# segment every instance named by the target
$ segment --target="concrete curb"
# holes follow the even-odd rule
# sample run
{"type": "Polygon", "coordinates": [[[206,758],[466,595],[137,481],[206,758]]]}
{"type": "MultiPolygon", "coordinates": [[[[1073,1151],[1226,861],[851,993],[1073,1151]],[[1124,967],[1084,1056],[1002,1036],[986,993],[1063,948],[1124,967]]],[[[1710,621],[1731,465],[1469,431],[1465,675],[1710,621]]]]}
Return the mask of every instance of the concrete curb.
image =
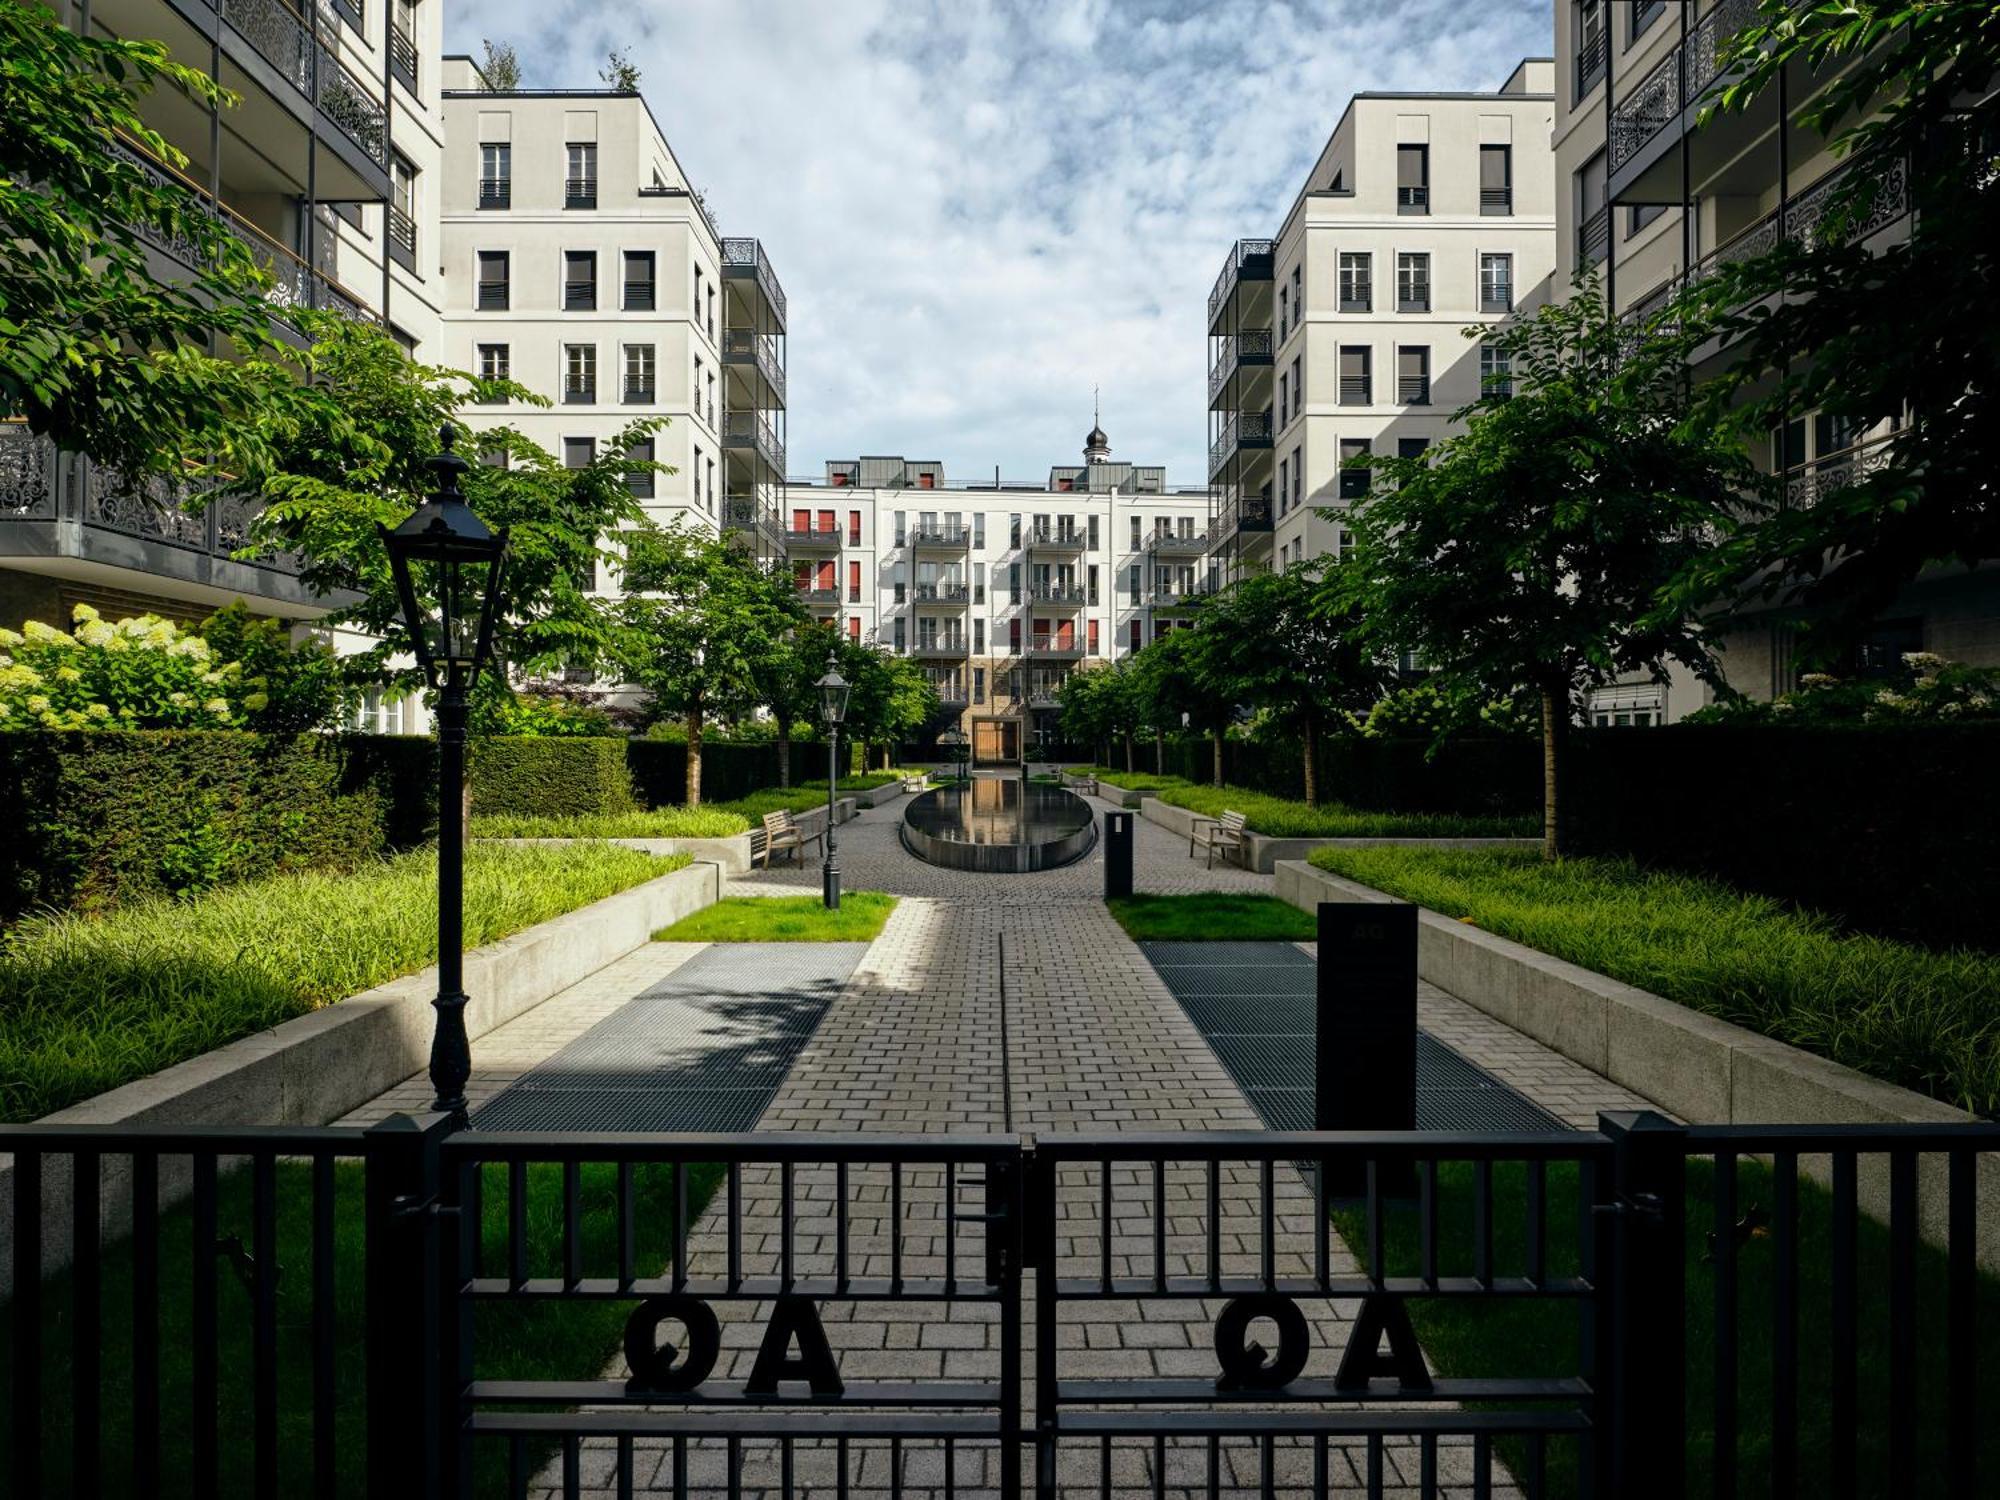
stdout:
{"type": "Polygon", "coordinates": [[[1159,795],[1156,790],[1127,788],[1105,778],[1098,778],[1099,797],[1104,800],[1113,802],[1125,808],[1139,808],[1148,800],[1156,799],[1159,795]]]}
{"type": "MultiPolygon", "coordinates": [[[[1419,976],[1494,1018],[1694,1124],[1954,1124],[1974,1119],[1964,1111],[1441,914],[1424,908],[1419,912],[1419,976]]],[[[1277,897],[1310,912],[1322,901],[1389,901],[1396,898],[1299,861],[1280,861],[1275,868],[1277,897]]],[[[1981,1263],[2000,1273],[2000,1153],[1980,1154],[1977,1206],[1981,1263]]],[[[1919,1219],[1925,1238],[1937,1246],[1946,1243],[1946,1162],[1938,1156],[1919,1158],[1919,1219]]],[[[1860,1201],[1875,1217],[1887,1219],[1887,1159],[1863,1156],[1858,1174],[1860,1201]]],[[[1818,1182],[1830,1180],[1826,1159],[1806,1157],[1801,1165],[1818,1182]]]]}
{"type": "MultiPolygon", "coordinates": [[[[1540,840],[1529,838],[1481,838],[1394,836],[1345,837],[1287,837],[1252,833],[1246,833],[1245,868],[1255,873],[1272,874],[1280,862],[1302,860],[1319,847],[1406,846],[1437,849],[1540,848],[1540,840]]],[[[1206,816],[1163,802],[1156,794],[1148,794],[1140,806],[1141,816],[1171,830],[1179,838],[1190,838],[1197,820],[1206,816]]]]}
{"type": "Polygon", "coordinates": [[[751,857],[752,835],[747,831],[741,834],[714,838],[687,837],[663,838],[537,838],[480,840],[484,842],[514,845],[567,844],[577,842],[603,842],[641,850],[654,855],[686,854],[699,863],[720,865],[726,876],[741,875],[749,870],[751,857]]]}
{"type": "MultiPolygon", "coordinates": [[[[50,1114],[37,1123],[59,1126],[104,1126],[137,1128],[318,1126],[339,1118],[426,1067],[437,973],[433,965],[50,1114]]],[[[466,1028],[474,1040],[645,944],[653,932],[717,900],[724,874],[717,863],[688,866],[465,954],[466,1028]]],[[[68,1160],[49,1158],[43,1183],[44,1265],[50,1271],[68,1263],[71,1223],[68,1160]]],[[[129,1222],[129,1158],[106,1156],[103,1161],[103,1215],[107,1230],[129,1222]]],[[[162,1206],[183,1196],[189,1175],[185,1158],[161,1159],[162,1206]]],[[[12,1218],[0,1218],[0,1290],[11,1288],[12,1218]]],[[[0,1157],[0,1201],[12,1196],[13,1157],[0,1157]]]]}

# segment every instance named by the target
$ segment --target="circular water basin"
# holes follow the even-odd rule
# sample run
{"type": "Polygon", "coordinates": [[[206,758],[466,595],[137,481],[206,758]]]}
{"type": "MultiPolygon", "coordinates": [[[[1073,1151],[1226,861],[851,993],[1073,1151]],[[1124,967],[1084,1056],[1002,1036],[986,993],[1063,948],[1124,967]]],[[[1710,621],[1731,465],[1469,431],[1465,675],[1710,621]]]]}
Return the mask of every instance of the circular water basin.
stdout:
{"type": "Polygon", "coordinates": [[[1003,777],[950,784],[921,793],[908,803],[902,825],[904,847],[923,861],[942,867],[996,873],[1011,873],[1055,869],[1082,857],[1093,847],[1097,835],[1093,811],[1083,797],[1058,786],[1003,777]]]}

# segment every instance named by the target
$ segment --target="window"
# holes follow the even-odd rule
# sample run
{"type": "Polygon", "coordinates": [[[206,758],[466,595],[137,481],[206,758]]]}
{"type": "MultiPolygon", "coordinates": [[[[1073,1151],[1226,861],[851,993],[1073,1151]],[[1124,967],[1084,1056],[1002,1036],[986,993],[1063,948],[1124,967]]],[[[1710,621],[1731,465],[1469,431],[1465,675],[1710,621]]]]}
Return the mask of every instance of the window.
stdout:
{"type": "Polygon", "coordinates": [[[1087,524],[1087,548],[1093,552],[1100,548],[1100,519],[1097,515],[1093,514],[1088,517],[1087,524]]]}
{"type": "Polygon", "coordinates": [[[1576,39],[1574,99],[1579,102],[1604,75],[1607,59],[1604,0],[1575,0],[1574,33],[1576,39]]]}
{"type": "Polygon", "coordinates": [[[1371,255],[1367,253],[1342,253],[1339,258],[1339,310],[1344,313],[1368,313],[1372,307],[1372,290],[1371,255]]]}
{"type": "Polygon", "coordinates": [[[596,451],[596,440],[592,437],[570,437],[563,440],[564,463],[566,468],[573,469],[585,468],[595,461],[596,451]]]}
{"type": "Polygon", "coordinates": [[[862,538],[862,512],[858,510],[850,510],[848,514],[848,545],[853,546],[860,546],[862,538]]]}
{"type": "Polygon", "coordinates": [[[1626,44],[1628,49],[1636,44],[1638,40],[1665,11],[1665,0],[1636,0],[1631,8],[1630,25],[1626,44]]]}
{"type": "Polygon", "coordinates": [[[1609,213],[1607,205],[1607,155],[1599,150],[1576,175],[1574,185],[1577,208],[1575,258],[1580,267],[1594,264],[1604,258],[1609,241],[1609,213]]]}
{"type": "Polygon", "coordinates": [[[1397,257],[1397,311],[1404,313],[1422,313],[1430,311],[1430,257],[1428,253],[1399,253],[1397,257]]]}
{"type": "Polygon", "coordinates": [[[1290,471],[1290,458],[1280,458],[1279,465],[1277,490],[1278,496],[1278,514],[1280,518],[1287,513],[1290,489],[1289,479],[1290,471]]]}
{"type": "Polygon", "coordinates": [[[849,560],[847,592],[848,602],[857,603],[861,601],[862,577],[861,564],[859,560],[849,560]]]}
{"type": "Polygon", "coordinates": [[[986,514],[982,511],[974,513],[972,520],[972,546],[976,549],[984,549],[986,545],[986,514]]]}
{"type": "Polygon", "coordinates": [[[1302,319],[1304,307],[1302,280],[1302,266],[1294,265],[1290,273],[1291,287],[1292,324],[1295,328],[1302,319]]]}
{"type": "Polygon", "coordinates": [[[1022,519],[1021,513],[1011,513],[1009,519],[1009,547],[1018,549],[1021,545],[1022,519]]]}
{"type": "Polygon", "coordinates": [[[1295,356],[1291,363],[1291,383],[1295,414],[1302,414],[1304,405],[1304,389],[1302,357],[1295,356]]]}
{"type": "Polygon", "coordinates": [[[655,346],[650,344],[635,344],[625,346],[624,399],[627,403],[651,403],[655,398],[655,346]]]}
{"type": "Polygon", "coordinates": [[[894,512],[893,519],[894,546],[899,548],[904,546],[906,542],[907,524],[907,513],[899,510],[894,512]]]}
{"type": "Polygon", "coordinates": [[[1511,145],[1480,145],[1480,209],[1483,216],[1508,216],[1513,212],[1511,182],[1511,145]]]}
{"type": "Polygon", "coordinates": [[[1509,312],[1513,309],[1512,254],[1482,254],[1480,258],[1479,280],[1480,290],[1480,312],[1509,312]]]}
{"type": "Polygon", "coordinates": [[[1099,569],[1097,564],[1090,564],[1087,569],[1087,589],[1086,598],[1089,605],[1094,607],[1099,604],[1099,569]]]}
{"type": "Polygon", "coordinates": [[[907,603],[908,592],[906,564],[899,562],[892,567],[892,592],[893,602],[899,605],[907,603]]]}
{"type": "MultiPolygon", "coordinates": [[[[496,344],[478,344],[478,372],[482,380],[505,381],[510,378],[510,345],[496,344]]],[[[505,397],[495,396],[488,399],[496,403],[504,402],[505,397]]]]}
{"type": "Polygon", "coordinates": [[[1100,655],[1099,620],[1092,618],[1087,621],[1087,654],[1093,657],[1100,655]]]}
{"type": "Polygon", "coordinates": [[[1292,472],[1291,509],[1297,509],[1302,502],[1303,476],[1303,464],[1302,449],[1295,448],[1293,453],[1292,472]]]}
{"type": "Polygon", "coordinates": [[[507,143],[481,144],[481,169],[478,204],[479,209],[505,210],[511,206],[511,145],[507,143]]]}
{"type": "Polygon", "coordinates": [[[1371,351],[1367,346],[1342,346],[1339,355],[1340,380],[1339,399],[1341,405],[1372,405],[1371,351]]]}
{"type": "Polygon", "coordinates": [[[982,561],[975,560],[972,565],[972,602],[976,605],[983,605],[986,601],[986,564],[982,561]]]}
{"type": "Polygon", "coordinates": [[[982,617],[975,617],[973,621],[972,648],[974,654],[983,654],[985,650],[985,628],[986,620],[982,617]]]}
{"type": "Polygon", "coordinates": [[[597,304],[596,253],[591,251],[566,251],[564,255],[564,275],[563,306],[566,311],[596,310],[597,304]]]}
{"type": "Polygon", "coordinates": [[[635,465],[650,465],[654,461],[655,445],[653,439],[649,438],[632,445],[627,451],[627,457],[635,466],[627,469],[626,480],[629,493],[635,498],[650,499],[655,495],[656,470],[635,465]]]}
{"type": "Polygon", "coordinates": [[[857,616],[848,616],[848,637],[851,642],[859,643],[861,636],[861,619],[857,616]]]}
{"type": "MultiPolygon", "coordinates": [[[[703,479],[703,455],[699,445],[694,445],[692,451],[692,463],[691,467],[693,492],[696,508],[705,508],[712,509],[712,495],[705,500],[705,493],[703,479]]],[[[710,461],[709,489],[713,490],[712,461],[710,461]]]]}
{"type": "Polygon", "coordinates": [[[1136,551],[1140,549],[1141,543],[1142,520],[1139,516],[1135,515],[1130,518],[1130,550],[1136,551]]]}
{"type": "Polygon", "coordinates": [[[1008,564],[1008,578],[1009,604],[1017,606],[1021,603],[1021,565],[1017,562],[1008,564]]]}
{"type": "Polygon", "coordinates": [[[905,618],[897,617],[893,622],[893,648],[897,654],[907,653],[907,630],[905,618]]]}
{"type": "Polygon", "coordinates": [[[1640,204],[1628,207],[1626,221],[1625,236],[1628,240],[1634,237],[1646,227],[1660,218],[1666,211],[1665,204],[1640,204]]]}
{"type": "Polygon", "coordinates": [[[986,668],[977,666],[972,669],[973,699],[974,704],[983,704],[986,700],[986,668]]]}
{"type": "Polygon", "coordinates": [[[1280,427],[1286,425],[1290,418],[1290,382],[1288,373],[1280,373],[1278,380],[1278,406],[1280,427]]]}
{"type": "Polygon", "coordinates": [[[627,311],[653,311],[655,307],[655,256],[653,252],[626,251],[624,255],[623,304],[627,311]]]}
{"type": "Polygon", "coordinates": [[[1420,144],[1397,146],[1397,205],[1399,214],[1424,215],[1429,213],[1428,184],[1428,146],[1420,144]]]}
{"type": "Polygon", "coordinates": [[[1135,618],[1129,622],[1128,643],[1128,649],[1132,652],[1138,652],[1142,647],[1142,626],[1140,621],[1135,618]]]}
{"type": "Polygon", "coordinates": [[[1511,355],[1506,351],[1491,344],[1482,344],[1480,351],[1480,369],[1482,394],[1508,399],[1512,393],[1511,370],[1511,355]]]}
{"type": "MultiPolygon", "coordinates": [[[[413,96],[419,93],[419,55],[416,40],[418,25],[416,18],[416,0],[392,0],[390,24],[388,30],[388,54],[392,72],[413,96]]],[[[323,19],[321,23],[323,37],[328,23],[323,19]]]]}
{"type": "Polygon", "coordinates": [[[1397,456],[1403,459],[1420,459],[1427,451],[1431,441],[1423,436],[1413,438],[1399,438],[1397,445],[1397,456]]]}
{"type": "Polygon", "coordinates": [[[1338,492],[1342,500],[1364,499],[1369,493],[1371,474],[1366,466],[1349,467],[1350,461],[1367,457],[1372,454],[1372,442],[1368,438],[1342,439],[1340,445],[1341,467],[1338,492]]]}
{"type": "Polygon", "coordinates": [[[477,262],[478,285],[476,306],[480,310],[507,310],[510,302],[510,257],[508,252],[496,252],[478,251],[477,262]]]}
{"type": "Polygon", "coordinates": [[[591,344],[571,344],[564,346],[564,376],[563,399],[566,404],[593,404],[596,399],[595,372],[595,346],[591,344]]]}
{"type": "Polygon", "coordinates": [[[1428,405],[1430,401],[1430,349],[1426,346],[1406,346],[1398,349],[1398,401],[1406,405],[1428,405]]]}
{"type": "Polygon", "coordinates": [[[1279,299],[1278,322],[1278,337],[1281,342],[1288,335],[1290,318],[1290,293],[1288,288],[1280,287],[1278,295],[1279,299]]]}
{"type": "Polygon", "coordinates": [[[567,167],[565,185],[565,209],[594,209],[597,205],[597,146],[593,143],[573,143],[567,146],[567,167]]]}

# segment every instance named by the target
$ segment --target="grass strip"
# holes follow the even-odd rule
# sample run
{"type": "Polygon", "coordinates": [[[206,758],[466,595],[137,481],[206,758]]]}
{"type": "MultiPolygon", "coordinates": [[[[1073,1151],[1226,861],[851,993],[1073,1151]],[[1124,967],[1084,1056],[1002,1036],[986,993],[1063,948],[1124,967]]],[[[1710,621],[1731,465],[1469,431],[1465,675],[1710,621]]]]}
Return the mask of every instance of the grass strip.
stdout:
{"type": "MultiPolygon", "coordinates": [[[[305,872],[231,885],[192,899],[143,901],[94,918],[65,913],[31,917],[0,938],[0,1121],[30,1120],[423,967],[435,960],[436,938],[436,852],[415,850],[351,873],[305,872]]],[[[683,866],[685,856],[662,858],[612,844],[473,846],[467,851],[464,910],[467,947],[481,946],[683,866]]]]}
{"type": "Polygon", "coordinates": [[[2000,1112],[2000,955],[1966,950],[1934,951],[1869,935],[1842,932],[1831,920],[1697,876],[1641,868],[1628,861],[1591,858],[1545,863],[1532,851],[1381,848],[1315,850],[1312,864],[1803,1049],[1983,1115],[2000,1112]]]}
{"type": "Polygon", "coordinates": [[[843,891],[839,910],[827,911],[820,896],[725,898],[653,934],[656,940],[702,942],[871,942],[880,932],[899,899],[879,892],[843,891]]]}
{"type": "Polygon", "coordinates": [[[1184,778],[1132,771],[1099,765],[1088,768],[1087,774],[1129,791],[1146,791],[1159,792],[1193,785],[1184,778]]]}
{"type": "Polygon", "coordinates": [[[1176,896],[1142,895],[1112,899],[1107,903],[1115,920],[1134,941],[1312,941],[1316,936],[1316,917],[1268,894],[1210,894],[1176,896]]]}
{"type": "MultiPolygon", "coordinates": [[[[313,1494],[311,1167],[300,1161],[280,1161],[276,1167],[279,1494],[313,1494]]],[[[628,1302],[567,1297],[506,1305],[480,1304],[475,1316],[475,1369],[483,1379],[576,1380],[598,1378],[618,1348],[628,1302]]],[[[358,1500],[366,1494],[364,1177],[359,1161],[336,1164],[333,1256],[336,1494],[358,1500]]],[[[150,1495],[194,1500],[189,1443],[193,1425],[192,1213],[185,1202],[162,1215],[160,1234],[160,1374],[161,1486],[150,1495]]],[[[219,1494],[251,1493],[253,1400],[250,1289],[227,1256],[214,1256],[217,1291],[219,1494]]],[[[102,1262],[102,1456],[105,1494],[132,1495],[132,1261],[129,1243],[108,1248],[102,1262]]],[[[43,1458],[46,1495],[71,1495],[70,1379],[73,1338],[73,1279],[67,1271],[45,1282],[43,1305],[43,1458]]],[[[674,1241],[672,1168],[664,1164],[634,1167],[636,1274],[657,1276],[674,1241]]],[[[581,1168],[579,1200],[584,1262],[588,1275],[614,1276],[617,1262],[616,1166],[590,1162],[581,1168]]],[[[563,1213],[561,1164],[529,1165],[526,1240],[530,1276],[561,1276],[563,1213]]],[[[484,1168],[482,1234],[487,1267],[507,1266],[507,1169],[484,1168]]],[[[218,1181],[218,1236],[253,1245],[250,1173],[236,1170],[218,1181]]],[[[505,1494],[505,1444],[493,1440],[476,1445],[476,1494],[505,1494]]],[[[722,1174],[715,1166],[690,1168],[689,1215],[696,1220],[722,1174]]],[[[12,1362],[0,1361],[0,1407],[11,1400],[12,1362]]],[[[13,1348],[13,1310],[0,1310],[0,1333],[13,1348]]],[[[0,1424],[0,1471],[4,1471],[12,1424],[0,1424]]],[[[422,1330],[410,1329],[410,1354],[415,1359],[422,1330]]],[[[546,1444],[532,1455],[537,1464],[554,1449],[546,1444]]]]}
{"type": "MultiPolygon", "coordinates": [[[[1889,1361],[1876,1355],[1887,1348],[1891,1254],[1888,1230],[1863,1214],[1856,1235],[1859,1345],[1856,1494],[1949,1494],[1945,1463],[1947,1272],[1944,1254],[1924,1244],[1917,1251],[1918,1473],[1892,1478],[1888,1463],[1889,1361]]],[[[1459,1377],[1575,1376],[1581,1373],[1579,1304],[1538,1297],[1410,1298],[1406,1304],[1420,1341],[1438,1372],[1459,1377]]],[[[1775,1185],[1768,1165],[1748,1157],[1735,1163],[1737,1453],[1731,1470],[1741,1494],[1764,1495],[1771,1487],[1776,1240],[1769,1227],[1775,1185]]],[[[1830,1494],[1832,1339],[1832,1199],[1803,1173],[1798,1180],[1797,1254],[1798,1494],[1830,1494]]],[[[1716,1166],[1703,1157],[1687,1163],[1686,1299],[1688,1495],[1720,1493],[1716,1486],[1716,1166]]],[[[1473,1271],[1475,1172],[1470,1163],[1446,1163],[1439,1168],[1439,1274],[1466,1276],[1473,1271]]],[[[1527,1264],[1528,1169],[1518,1162],[1494,1166],[1494,1266],[1500,1275],[1516,1274],[1527,1264]]],[[[1578,1174],[1574,1164],[1552,1164],[1547,1175],[1548,1274],[1578,1274],[1578,1174]]],[[[1420,1275],[1420,1225],[1414,1205],[1404,1200],[1385,1212],[1385,1260],[1390,1275],[1420,1275]]],[[[1982,1382],[2000,1376],[2000,1283],[1982,1276],[1976,1293],[1982,1382]]],[[[1548,1453],[1551,1500],[1579,1495],[1577,1447],[1553,1442],[1548,1453]]],[[[1359,1252],[1368,1243],[1365,1212],[1351,1204],[1332,1214],[1344,1239],[1359,1252]]],[[[2000,1424],[1985,1423],[1979,1433],[1981,1474],[2000,1473],[2000,1424]]],[[[1525,1472],[1526,1443],[1502,1441],[1500,1450],[1517,1476],[1525,1472]]]]}
{"type": "Polygon", "coordinates": [[[668,807],[617,814],[552,817],[520,815],[495,815],[473,818],[470,829],[475,838],[508,839],[586,838],[591,839],[662,838],[724,838],[747,832],[751,821],[740,813],[716,807],[668,807]]]}
{"type": "Polygon", "coordinates": [[[1214,818],[1229,810],[1245,813],[1249,831],[1276,837],[1387,837],[1438,838],[1529,837],[1540,833],[1540,817],[1533,815],[1513,816],[1369,811],[1326,801],[1317,806],[1230,786],[1219,788],[1184,783],[1161,790],[1160,801],[1214,818]]]}

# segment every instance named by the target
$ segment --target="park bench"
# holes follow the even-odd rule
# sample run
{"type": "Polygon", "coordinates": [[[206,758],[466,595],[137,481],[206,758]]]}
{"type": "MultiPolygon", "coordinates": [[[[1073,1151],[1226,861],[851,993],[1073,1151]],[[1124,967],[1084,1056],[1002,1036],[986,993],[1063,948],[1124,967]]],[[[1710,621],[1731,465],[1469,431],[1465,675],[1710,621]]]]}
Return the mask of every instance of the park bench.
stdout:
{"type": "Polygon", "coordinates": [[[907,794],[916,794],[925,791],[928,785],[928,772],[916,772],[904,776],[901,781],[901,790],[907,794]]]}
{"type": "Polygon", "coordinates": [[[763,845],[758,854],[767,870],[775,854],[788,849],[794,851],[794,857],[802,862],[805,844],[821,839],[824,834],[816,834],[808,838],[798,827],[791,811],[782,809],[764,815],[762,821],[763,845]]]}
{"type": "Polygon", "coordinates": [[[1087,772],[1071,772],[1065,774],[1065,785],[1071,790],[1078,793],[1093,796],[1098,795],[1098,782],[1095,776],[1087,772]]]}
{"type": "Polygon", "coordinates": [[[1194,857],[1198,847],[1206,850],[1208,867],[1212,868],[1218,851],[1226,857],[1233,851],[1241,863],[1245,853],[1246,814],[1226,809],[1220,819],[1196,816],[1190,838],[1190,858],[1194,857]]]}

